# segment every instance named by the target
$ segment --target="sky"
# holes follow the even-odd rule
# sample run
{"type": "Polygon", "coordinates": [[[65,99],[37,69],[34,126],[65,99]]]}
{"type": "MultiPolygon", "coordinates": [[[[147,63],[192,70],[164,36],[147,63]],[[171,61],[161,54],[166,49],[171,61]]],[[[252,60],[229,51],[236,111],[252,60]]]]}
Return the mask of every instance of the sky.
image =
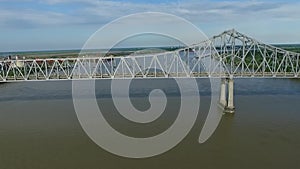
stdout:
{"type": "Polygon", "coordinates": [[[238,0],[210,0],[178,0],[174,1],[170,0],[131,0],[127,1],[123,0],[0,0],[0,52],[63,49],[80,49],[91,35],[101,27],[118,18],[123,16],[140,12],[163,12],[175,15],[183,18],[194,24],[208,36],[219,34],[226,30],[234,28],[238,31],[251,36],[263,42],[275,44],[276,43],[300,43],[300,2],[296,0],[287,0],[283,1],[275,0],[252,0],[248,1],[238,0]]]}

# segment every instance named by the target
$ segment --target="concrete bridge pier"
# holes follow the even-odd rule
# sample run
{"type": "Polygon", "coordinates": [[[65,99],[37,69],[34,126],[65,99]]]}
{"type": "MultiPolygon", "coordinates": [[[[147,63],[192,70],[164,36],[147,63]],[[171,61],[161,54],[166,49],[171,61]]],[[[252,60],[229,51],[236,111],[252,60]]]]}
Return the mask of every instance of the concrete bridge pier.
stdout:
{"type": "Polygon", "coordinates": [[[232,79],[228,79],[228,100],[227,107],[225,107],[225,113],[233,113],[235,112],[234,101],[234,80],[232,79]]]}
{"type": "Polygon", "coordinates": [[[227,106],[226,91],[226,86],[227,88],[226,83],[226,79],[221,79],[221,84],[220,99],[220,104],[223,108],[227,106]]]}
{"type": "Polygon", "coordinates": [[[224,113],[228,113],[231,114],[235,112],[234,101],[234,80],[232,78],[228,78],[226,79],[222,79],[221,82],[220,100],[220,104],[224,109],[224,113]]]}

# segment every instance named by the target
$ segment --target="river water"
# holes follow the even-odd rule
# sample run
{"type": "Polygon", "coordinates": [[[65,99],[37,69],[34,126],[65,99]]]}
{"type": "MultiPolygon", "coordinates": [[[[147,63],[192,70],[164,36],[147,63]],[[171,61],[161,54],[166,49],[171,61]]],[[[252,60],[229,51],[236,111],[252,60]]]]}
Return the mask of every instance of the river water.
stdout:
{"type": "MultiPolygon", "coordinates": [[[[201,168],[208,169],[229,168],[233,169],[248,168],[263,168],[294,169],[300,167],[300,81],[284,79],[235,79],[235,101],[236,111],[235,115],[223,115],[221,122],[213,136],[203,144],[198,144],[198,139],[210,102],[209,81],[202,79],[198,79],[201,98],[200,115],[191,131],[183,141],[170,151],[154,157],[143,159],[132,159],[116,156],[104,150],[95,144],[85,133],[79,123],[73,106],[72,95],[72,81],[50,82],[28,82],[0,84],[0,169],[116,169],[186,169],[201,168]]],[[[176,94],[178,91],[164,79],[156,80],[141,80],[136,89],[132,91],[132,102],[139,110],[145,110],[150,107],[145,96],[151,89],[150,84],[156,88],[161,88],[168,93],[171,101],[163,115],[154,123],[139,127],[121,119],[114,111],[109,92],[110,80],[102,80],[96,81],[96,92],[99,106],[104,106],[103,110],[106,114],[106,118],[111,121],[115,128],[126,134],[142,137],[146,137],[157,134],[168,128],[177,115],[175,109],[181,104],[176,94]]]]}

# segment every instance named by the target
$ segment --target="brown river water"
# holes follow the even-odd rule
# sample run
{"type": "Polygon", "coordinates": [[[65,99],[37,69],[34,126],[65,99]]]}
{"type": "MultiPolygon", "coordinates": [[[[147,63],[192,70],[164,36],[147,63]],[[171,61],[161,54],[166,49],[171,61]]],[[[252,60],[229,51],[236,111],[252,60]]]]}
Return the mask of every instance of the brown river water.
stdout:
{"type": "MultiPolygon", "coordinates": [[[[104,150],[94,143],[84,132],[77,118],[72,101],[72,82],[68,81],[56,82],[31,82],[9,83],[0,84],[0,169],[195,169],[220,169],[251,169],[255,168],[268,169],[296,169],[300,167],[300,81],[284,79],[236,79],[235,84],[235,99],[236,113],[232,115],[224,115],[216,131],[210,139],[203,144],[198,144],[198,138],[206,116],[210,101],[209,85],[206,80],[198,79],[201,99],[200,113],[195,125],[185,139],[172,149],[160,155],[143,159],[133,159],[116,156],[104,150]]],[[[157,134],[169,127],[177,115],[176,111],[179,102],[176,89],[168,85],[162,80],[151,80],[151,86],[162,87],[171,95],[165,113],[154,123],[141,127],[121,119],[115,112],[109,93],[109,80],[98,80],[96,84],[96,92],[99,106],[103,105],[103,112],[107,112],[106,117],[121,133],[143,137],[157,134]]],[[[145,110],[150,107],[144,94],[149,92],[149,79],[136,85],[143,86],[132,92],[132,102],[139,110],[145,110]]]]}

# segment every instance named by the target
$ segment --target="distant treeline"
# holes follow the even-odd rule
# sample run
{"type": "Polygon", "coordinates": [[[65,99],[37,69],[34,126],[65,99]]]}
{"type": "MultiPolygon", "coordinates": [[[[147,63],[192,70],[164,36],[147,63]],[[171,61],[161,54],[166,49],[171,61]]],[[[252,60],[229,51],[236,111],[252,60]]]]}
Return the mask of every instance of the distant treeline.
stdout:
{"type": "Polygon", "coordinates": [[[55,50],[39,51],[9,52],[0,52],[0,57],[7,57],[12,56],[12,57],[16,56],[20,56],[19,58],[25,57],[28,58],[48,58],[46,57],[55,58],[74,57],[78,57],[79,54],[83,55],[94,56],[112,56],[110,55],[116,56],[129,55],[134,53],[138,51],[148,51],[150,54],[152,49],[158,49],[164,51],[170,51],[178,49],[183,47],[177,46],[179,47],[148,47],[128,48],[113,48],[108,51],[106,50],[108,49],[94,49],[82,50],[78,49],[72,50],[55,50]]]}
{"type": "Polygon", "coordinates": [[[280,48],[290,51],[298,53],[300,53],[300,44],[275,44],[277,45],[273,45],[275,46],[279,48],[280,48]]]}
{"type": "MultiPolygon", "coordinates": [[[[91,49],[85,50],[83,51],[79,49],[69,50],[58,50],[36,51],[14,52],[0,52],[0,57],[4,57],[6,58],[9,56],[13,57],[15,56],[19,56],[19,58],[26,57],[27,59],[36,58],[57,58],[74,57],[78,57],[79,54],[89,56],[94,56],[98,57],[103,56],[118,56],[129,55],[135,53],[139,53],[141,54],[154,52],[156,54],[157,50],[164,51],[171,51],[176,50],[180,48],[183,48],[183,46],[173,46],[171,47],[148,47],[126,48],[116,48],[110,49],[107,53],[107,50],[103,49],[91,49]],[[139,51],[144,51],[142,52],[137,52],[139,51]]],[[[277,44],[273,46],[275,46],[289,51],[300,53],[300,44],[277,44]]]]}

